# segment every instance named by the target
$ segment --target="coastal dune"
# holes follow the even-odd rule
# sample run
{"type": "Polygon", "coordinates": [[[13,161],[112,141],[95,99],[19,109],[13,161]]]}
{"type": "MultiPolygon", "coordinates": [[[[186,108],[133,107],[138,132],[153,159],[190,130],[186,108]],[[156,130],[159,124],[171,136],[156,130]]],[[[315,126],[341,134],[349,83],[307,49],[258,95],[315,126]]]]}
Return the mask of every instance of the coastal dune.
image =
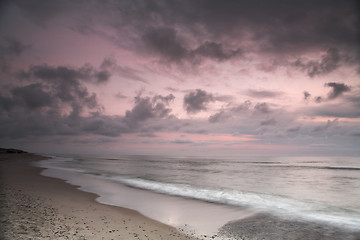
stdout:
{"type": "Polygon", "coordinates": [[[42,169],[34,167],[30,163],[46,158],[41,156],[25,153],[0,154],[1,198],[0,210],[1,220],[0,239],[159,239],[197,239],[181,233],[177,229],[148,218],[135,211],[129,209],[101,204],[95,201],[98,195],[81,191],[75,186],[68,184],[61,180],[39,175],[42,169]]]}

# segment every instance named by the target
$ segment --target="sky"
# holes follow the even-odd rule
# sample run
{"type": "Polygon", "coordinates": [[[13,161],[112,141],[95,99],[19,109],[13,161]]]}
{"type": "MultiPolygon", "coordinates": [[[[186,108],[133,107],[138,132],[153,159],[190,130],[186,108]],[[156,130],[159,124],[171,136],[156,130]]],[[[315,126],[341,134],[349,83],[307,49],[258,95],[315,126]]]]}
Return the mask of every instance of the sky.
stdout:
{"type": "Polygon", "coordinates": [[[327,154],[360,156],[360,26],[358,1],[308,0],[299,1],[285,0],[230,0],[226,1],[214,0],[61,0],[4,0],[0,5],[0,146],[15,147],[42,153],[109,153],[132,154],[215,155],[268,155],[275,154],[310,155],[327,154]]]}

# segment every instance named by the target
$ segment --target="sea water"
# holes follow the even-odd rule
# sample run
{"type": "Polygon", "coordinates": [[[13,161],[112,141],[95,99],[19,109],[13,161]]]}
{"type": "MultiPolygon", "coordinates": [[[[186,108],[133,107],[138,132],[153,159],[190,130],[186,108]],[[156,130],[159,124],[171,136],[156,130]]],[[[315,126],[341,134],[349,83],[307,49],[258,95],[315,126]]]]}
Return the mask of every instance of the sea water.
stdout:
{"type": "Polygon", "coordinates": [[[236,219],[260,212],[270,214],[284,219],[291,220],[311,221],[357,231],[360,230],[360,157],[354,157],[202,157],[140,156],[103,156],[76,155],[72,156],[55,156],[48,160],[41,161],[39,165],[47,169],[42,174],[64,179],[73,184],[80,185],[84,190],[100,194],[98,201],[109,204],[132,208],[150,217],[179,228],[187,226],[195,231],[201,231],[208,234],[209,230],[205,225],[212,227],[212,234],[227,221],[236,219]],[[205,221],[214,215],[211,221],[205,221]],[[218,223],[213,219],[221,219],[218,223]]]}

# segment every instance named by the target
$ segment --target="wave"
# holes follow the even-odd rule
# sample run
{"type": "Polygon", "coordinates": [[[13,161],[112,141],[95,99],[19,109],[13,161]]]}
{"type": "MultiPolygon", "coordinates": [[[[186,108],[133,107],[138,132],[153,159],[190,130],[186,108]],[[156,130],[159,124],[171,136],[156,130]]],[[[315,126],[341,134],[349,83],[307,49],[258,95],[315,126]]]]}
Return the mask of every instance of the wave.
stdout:
{"type": "Polygon", "coordinates": [[[356,167],[340,166],[329,166],[325,167],[319,167],[324,169],[339,170],[348,170],[359,171],[360,169],[360,167],[356,167]]]}
{"type": "MultiPolygon", "coordinates": [[[[250,208],[260,212],[266,212],[281,217],[289,219],[303,219],[309,221],[317,221],[342,227],[353,229],[360,230],[360,214],[359,210],[336,207],[315,202],[298,200],[279,195],[274,195],[251,192],[247,192],[228,188],[218,188],[206,186],[197,186],[190,184],[185,184],[165,182],[141,178],[137,178],[133,176],[119,175],[98,171],[94,169],[88,170],[76,167],[66,167],[66,163],[74,161],[73,159],[59,157],[54,160],[47,160],[39,162],[40,167],[49,168],[76,172],[80,174],[88,174],[103,179],[111,180],[132,187],[151,191],[164,194],[199,200],[218,204],[222,204],[250,208]]],[[[297,167],[306,167],[327,168],[360,170],[360,168],[343,166],[294,166],[297,167]]]]}
{"type": "Polygon", "coordinates": [[[203,187],[198,187],[186,184],[165,183],[137,178],[128,178],[120,176],[113,176],[105,178],[116,181],[131,187],[152,191],[165,194],[205,201],[214,203],[251,208],[257,211],[267,212],[280,217],[291,218],[301,218],[305,220],[313,220],[348,228],[360,230],[360,212],[353,210],[343,209],[312,202],[307,202],[293,199],[282,196],[278,196],[256,193],[246,192],[230,189],[226,189],[203,187]]]}
{"type": "Polygon", "coordinates": [[[297,165],[271,165],[267,167],[285,168],[302,168],[315,169],[332,170],[341,170],[356,171],[360,171],[360,167],[346,166],[315,166],[297,165]]]}

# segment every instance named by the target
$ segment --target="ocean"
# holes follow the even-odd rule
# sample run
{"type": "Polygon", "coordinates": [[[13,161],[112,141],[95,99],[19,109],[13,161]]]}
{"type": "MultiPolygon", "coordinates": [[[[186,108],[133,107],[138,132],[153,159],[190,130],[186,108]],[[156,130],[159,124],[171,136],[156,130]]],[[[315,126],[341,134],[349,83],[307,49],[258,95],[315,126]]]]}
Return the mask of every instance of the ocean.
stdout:
{"type": "Polygon", "coordinates": [[[57,155],[48,160],[41,161],[37,164],[45,169],[42,174],[63,179],[72,184],[80,186],[82,190],[96,193],[100,196],[97,201],[107,204],[130,208],[156,220],[172,225],[185,232],[197,235],[214,235],[227,222],[251,216],[258,213],[265,213],[280,219],[292,221],[300,221],[320,224],[352,231],[360,231],[360,157],[340,157],[336,156],[326,157],[287,157],[283,156],[273,157],[260,156],[226,157],[222,156],[210,157],[144,156],[57,155]]]}

